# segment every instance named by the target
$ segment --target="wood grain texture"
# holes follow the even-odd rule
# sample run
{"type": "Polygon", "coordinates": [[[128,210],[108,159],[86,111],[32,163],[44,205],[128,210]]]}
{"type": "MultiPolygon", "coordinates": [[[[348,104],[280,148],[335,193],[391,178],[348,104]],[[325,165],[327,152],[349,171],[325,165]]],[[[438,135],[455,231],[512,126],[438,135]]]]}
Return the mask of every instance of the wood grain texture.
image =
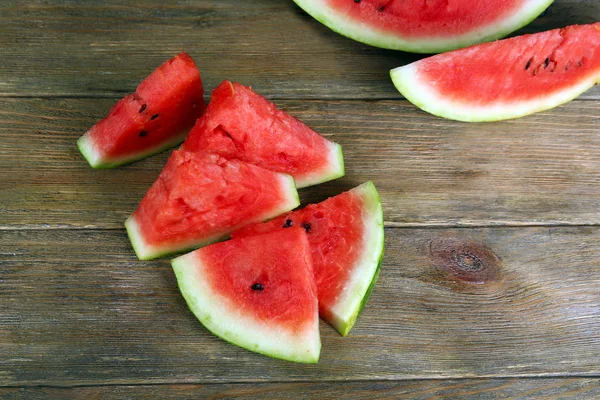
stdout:
{"type": "Polygon", "coordinates": [[[541,228],[430,229],[386,229],[386,252],[380,280],[350,336],[343,338],[322,322],[323,351],[318,365],[302,365],[271,359],[230,345],[209,334],[190,313],[177,289],[169,261],[137,262],[123,230],[28,230],[2,231],[0,241],[0,386],[206,383],[377,380],[578,375],[591,377],[600,375],[600,227],[549,227],[541,228]]]}
{"type": "Polygon", "coordinates": [[[424,400],[429,399],[474,398],[482,400],[493,399],[517,399],[522,400],[543,398],[549,400],[574,398],[583,400],[600,398],[600,380],[585,378],[571,378],[569,379],[480,379],[401,381],[371,381],[338,383],[334,382],[312,382],[253,384],[213,384],[197,385],[191,384],[163,385],[113,386],[62,388],[0,388],[0,396],[6,400],[14,400],[25,399],[29,400],[126,399],[202,399],[206,400],[243,399],[299,399],[345,400],[404,399],[424,400]]]}
{"type": "MultiPolygon", "coordinates": [[[[277,104],[319,132],[343,146],[347,175],[342,179],[300,191],[303,203],[319,201],[371,179],[380,191],[386,221],[397,226],[454,225],[600,224],[600,101],[576,101],[555,110],[512,121],[486,124],[468,124],[428,117],[406,101],[315,101],[279,100],[277,104]]],[[[113,103],[113,99],[0,99],[0,167],[3,176],[0,180],[0,229],[74,227],[121,228],[123,222],[135,208],[166,162],[169,152],[115,170],[92,170],[76,149],[76,139],[106,113],[113,103]]]]}
{"type": "MultiPolygon", "coordinates": [[[[388,77],[389,69],[417,60],[420,56],[374,48],[355,42],[335,33],[311,18],[291,1],[261,0],[242,2],[236,0],[163,2],[155,1],[136,2],[132,1],[25,1],[3,0],[0,6],[0,96],[104,96],[133,91],[136,85],[158,65],[182,50],[188,51],[198,62],[207,89],[211,90],[224,79],[236,80],[249,85],[270,97],[303,98],[332,98],[395,99],[400,97],[388,77]]],[[[595,0],[556,0],[544,15],[518,33],[528,33],[600,20],[600,4],[595,0]]],[[[600,89],[594,88],[581,97],[600,99],[600,89]]]]}

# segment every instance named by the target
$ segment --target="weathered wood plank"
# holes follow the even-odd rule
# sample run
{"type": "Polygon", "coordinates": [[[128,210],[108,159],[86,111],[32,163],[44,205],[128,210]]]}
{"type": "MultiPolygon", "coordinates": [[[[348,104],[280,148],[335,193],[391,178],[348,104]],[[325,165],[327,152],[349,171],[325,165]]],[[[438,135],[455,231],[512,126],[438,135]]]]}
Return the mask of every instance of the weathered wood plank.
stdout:
{"type": "MultiPolygon", "coordinates": [[[[58,1],[26,1],[4,0],[0,7],[0,96],[103,96],[132,91],[139,81],[162,62],[182,50],[188,51],[199,63],[207,89],[212,90],[221,80],[230,79],[253,85],[257,90],[271,97],[302,98],[397,98],[401,97],[387,77],[390,69],[416,60],[419,56],[373,48],[347,39],[331,31],[307,15],[291,1],[256,0],[244,3],[236,0],[167,2],[101,1],[70,2],[58,1]]],[[[557,0],[546,13],[520,32],[535,32],[576,23],[590,23],[600,20],[600,4],[595,0],[557,0]]],[[[596,88],[585,94],[585,98],[600,98],[600,89],[596,88]]]]}
{"type": "Polygon", "coordinates": [[[321,327],[323,351],[318,365],[300,365],[272,359],[231,346],[208,333],[186,308],[167,260],[137,262],[123,230],[38,230],[3,231],[0,235],[0,386],[250,382],[376,380],[577,375],[600,377],[600,227],[553,227],[547,228],[419,229],[386,229],[386,252],[379,283],[352,333],[344,339],[323,323],[321,327]]]}
{"type": "MultiPolygon", "coordinates": [[[[343,144],[348,174],[343,179],[301,191],[303,202],[319,201],[371,178],[380,190],[386,221],[403,226],[447,225],[600,224],[600,101],[577,101],[552,111],[512,121],[486,124],[470,124],[430,118],[405,101],[289,101],[276,101],[282,107],[328,137],[343,144]]],[[[101,171],[91,169],[76,148],[76,139],[108,111],[114,99],[2,99],[0,103],[0,208],[0,228],[39,227],[87,227],[120,228],[159,173],[169,156],[165,153],[123,168],[101,171]]]]}
{"type": "Polygon", "coordinates": [[[421,380],[417,381],[371,381],[338,383],[334,382],[310,382],[258,384],[153,385],[62,388],[0,388],[0,396],[6,400],[26,399],[31,400],[121,399],[126,398],[161,399],[203,399],[207,400],[226,399],[280,399],[284,398],[336,400],[343,398],[348,400],[391,399],[416,399],[476,398],[482,400],[504,398],[525,400],[530,399],[557,399],[561,398],[596,399],[600,397],[600,380],[587,378],[553,379],[514,379],[421,380]]]}

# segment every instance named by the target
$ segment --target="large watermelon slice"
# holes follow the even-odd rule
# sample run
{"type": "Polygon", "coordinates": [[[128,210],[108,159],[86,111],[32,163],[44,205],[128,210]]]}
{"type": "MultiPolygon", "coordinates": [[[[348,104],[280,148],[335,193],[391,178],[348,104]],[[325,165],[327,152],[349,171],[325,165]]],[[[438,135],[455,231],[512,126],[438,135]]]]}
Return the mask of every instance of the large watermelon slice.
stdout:
{"type": "Polygon", "coordinates": [[[206,328],[223,339],[247,349],[273,357],[297,362],[314,363],[318,361],[321,345],[319,333],[317,296],[312,269],[310,250],[306,235],[302,229],[294,228],[215,244],[174,259],[172,265],[177,277],[179,287],[190,309],[206,328]]]}
{"type": "Polygon", "coordinates": [[[270,171],[254,165],[235,160],[229,161],[217,155],[200,153],[193,153],[176,150],[172,155],[158,178],[141,201],[138,208],[125,223],[131,242],[139,259],[150,259],[199,247],[226,238],[230,232],[245,225],[275,217],[298,206],[299,202],[298,195],[291,176],[270,171]]]}
{"type": "Polygon", "coordinates": [[[353,189],[321,202],[290,213],[265,223],[252,225],[233,233],[232,237],[246,237],[266,232],[285,230],[290,227],[301,227],[306,230],[311,249],[319,302],[319,311],[322,318],[344,336],[348,334],[365,304],[377,280],[384,247],[383,215],[378,193],[372,182],[367,182],[353,189]]]}
{"type": "Polygon", "coordinates": [[[316,19],[333,30],[352,39],[371,45],[384,48],[420,53],[436,53],[455,49],[500,38],[528,24],[546,9],[554,0],[482,0],[476,1],[466,0],[293,0],[301,7],[316,19]]]}
{"type": "Polygon", "coordinates": [[[406,98],[423,110],[442,117],[464,121],[493,121],[519,117],[555,107],[576,97],[600,81],[600,22],[589,25],[575,26],[493,42],[430,57],[391,71],[391,77],[396,87],[406,98]]]}
{"type": "Polygon", "coordinates": [[[224,81],[212,93],[210,102],[206,112],[193,128],[182,147],[186,151],[199,151],[215,153],[229,159],[237,159],[255,164],[267,169],[292,175],[298,188],[312,185],[340,177],[344,175],[344,165],[341,146],[326,139],[292,116],[279,109],[272,103],[241,84],[224,81]]]}
{"type": "Polygon", "coordinates": [[[181,53],[172,59],[165,62],[140,83],[135,93],[128,95],[117,103],[105,118],[96,124],[78,140],[78,147],[93,168],[110,168],[135,161],[160,152],[181,143],[191,128],[204,111],[203,87],[199,71],[191,57],[185,53],[181,53]]]}

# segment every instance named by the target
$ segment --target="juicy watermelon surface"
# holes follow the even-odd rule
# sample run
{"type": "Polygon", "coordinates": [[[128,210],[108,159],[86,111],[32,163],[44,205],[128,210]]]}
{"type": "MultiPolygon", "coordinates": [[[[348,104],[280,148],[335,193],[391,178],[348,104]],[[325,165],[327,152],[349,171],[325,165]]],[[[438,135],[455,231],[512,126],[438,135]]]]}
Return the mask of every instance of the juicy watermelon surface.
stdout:
{"type": "Polygon", "coordinates": [[[406,98],[424,110],[443,117],[468,121],[481,121],[513,118],[554,107],[574,98],[600,81],[600,22],[589,25],[573,26],[530,35],[526,35],[437,55],[393,70],[391,74],[394,84],[406,98]]]}
{"type": "Polygon", "coordinates": [[[100,121],[78,140],[78,147],[94,168],[108,168],[135,161],[167,149],[181,143],[196,121],[204,111],[203,89],[200,73],[191,57],[184,52],[164,63],[139,84],[135,93],[126,96],[111,109],[107,117],[100,121]]]}
{"type": "Polygon", "coordinates": [[[265,223],[252,225],[233,233],[232,238],[246,237],[267,232],[283,231],[293,227],[300,227],[306,230],[311,250],[319,301],[319,312],[322,318],[345,336],[350,331],[367,299],[378,275],[383,249],[383,216],[378,194],[374,186],[370,181],[362,185],[317,204],[313,204],[265,223]]]}
{"type": "Polygon", "coordinates": [[[304,231],[300,228],[231,240],[209,246],[172,260],[180,289],[191,310],[205,327],[218,336],[232,343],[253,351],[277,358],[300,362],[318,362],[321,343],[319,337],[317,295],[312,268],[310,248],[304,231]]]}
{"type": "Polygon", "coordinates": [[[299,204],[298,195],[292,178],[288,175],[277,173],[246,163],[234,160],[229,161],[216,155],[188,152],[177,150],[172,155],[158,178],[141,201],[138,208],[125,224],[137,255],[141,259],[149,259],[176,252],[184,251],[226,238],[230,232],[248,224],[272,218],[294,208],[299,204]]]}
{"type": "Polygon", "coordinates": [[[206,112],[193,128],[182,147],[185,151],[208,152],[217,154],[228,159],[236,159],[252,163],[267,169],[288,174],[293,176],[299,188],[334,179],[344,175],[344,165],[341,147],[337,144],[329,141],[289,114],[279,109],[271,102],[241,84],[224,81],[212,93],[210,102],[206,112]]]}
{"type": "Polygon", "coordinates": [[[553,0],[506,0],[484,1],[456,0],[293,0],[301,7],[315,18],[336,32],[358,41],[378,47],[422,53],[431,53],[447,51],[500,38],[532,21],[551,4],[553,0]]]}

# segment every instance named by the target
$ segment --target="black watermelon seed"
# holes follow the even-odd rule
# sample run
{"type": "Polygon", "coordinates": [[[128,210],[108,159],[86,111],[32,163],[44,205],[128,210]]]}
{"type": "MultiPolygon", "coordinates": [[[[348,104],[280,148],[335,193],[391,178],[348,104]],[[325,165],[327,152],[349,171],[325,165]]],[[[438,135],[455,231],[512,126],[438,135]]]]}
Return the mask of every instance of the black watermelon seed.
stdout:
{"type": "Polygon", "coordinates": [[[139,134],[140,137],[146,137],[148,133],[147,131],[141,131],[139,134]]]}
{"type": "Polygon", "coordinates": [[[283,226],[281,227],[284,228],[288,228],[292,226],[293,225],[293,221],[290,219],[286,219],[286,220],[283,226]]]}
{"type": "Polygon", "coordinates": [[[139,112],[139,113],[143,113],[146,110],[147,106],[146,104],[143,104],[140,109],[139,112]]]}
{"type": "Polygon", "coordinates": [[[159,114],[154,114],[151,118],[151,120],[153,120],[159,117],[159,114]]]}
{"type": "Polygon", "coordinates": [[[547,58],[544,61],[544,69],[545,69],[549,66],[550,60],[551,59],[547,58]]]}
{"type": "Polygon", "coordinates": [[[360,0],[354,0],[355,3],[359,3],[362,1],[360,0]]]}
{"type": "Polygon", "coordinates": [[[311,231],[311,225],[309,223],[305,222],[301,224],[302,228],[304,228],[307,233],[311,231]]]}
{"type": "Polygon", "coordinates": [[[260,291],[264,290],[264,289],[263,285],[259,283],[256,283],[251,286],[252,291],[253,290],[256,291],[260,291]]]}
{"type": "Polygon", "coordinates": [[[526,64],[525,69],[526,70],[528,70],[531,65],[531,64],[533,60],[533,58],[530,58],[526,64]]]}

